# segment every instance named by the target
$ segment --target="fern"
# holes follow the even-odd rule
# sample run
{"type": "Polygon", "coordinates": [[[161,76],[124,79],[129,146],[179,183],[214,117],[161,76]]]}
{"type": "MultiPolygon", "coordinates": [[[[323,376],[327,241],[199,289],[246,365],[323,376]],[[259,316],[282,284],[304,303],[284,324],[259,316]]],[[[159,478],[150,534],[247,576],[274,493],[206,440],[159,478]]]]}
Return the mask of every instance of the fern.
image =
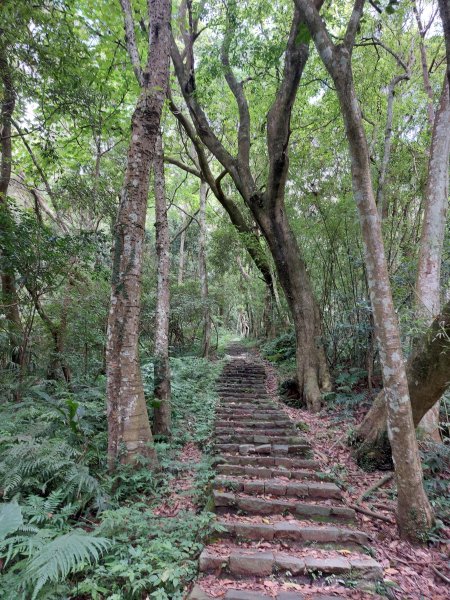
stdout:
{"type": "Polygon", "coordinates": [[[42,547],[37,555],[30,560],[24,574],[24,580],[25,584],[35,581],[32,596],[32,600],[36,599],[41,589],[49,582],[57,583],[66,579],[69,574],[74,572],[87,563],[97,562],[102,554],[110,545],[110,540],[85,534],[81,529],[58,537],[42,547]]]}

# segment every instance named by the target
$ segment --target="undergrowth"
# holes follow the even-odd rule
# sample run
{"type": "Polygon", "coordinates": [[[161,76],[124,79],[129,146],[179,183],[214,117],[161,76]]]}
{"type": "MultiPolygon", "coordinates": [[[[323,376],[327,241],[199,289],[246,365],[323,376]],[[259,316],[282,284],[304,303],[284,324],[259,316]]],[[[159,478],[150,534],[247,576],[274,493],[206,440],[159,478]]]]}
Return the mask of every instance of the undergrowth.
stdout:
{"type": "MultiPolygon", "coordinates": [[[[114,475],[109,475],[106,466],[107,441],[104,381],[88,386],[74,384],[71,391],[48,382],[29,387],[20,403],[6,402],[0,404],[0,570],[0,598],[7,600],[37,600],[74,598],[100,600],[130,600],[146,597],[158,600],[181,599],[183,588],[196,574],[196,560],[206,537],[214,531],[213,515],[204,508],[212,475],[211,461],[208,454],[215,404],[214,383],[222,367],[221,362],[213,363],[193,357],[172,358],[173,435],[170,440],[156,440],[156,446],[162,468],[158,475],[152,474],[143,460],[140,468],[120,467],[114,475]],[[194,472],[192,495],[195,510],[180,512],[174,517],[161,517],[155,509],[169,495],[172,480],[186,470],[194,472]],[[187,442],[194,442],[203,450],[203,457],[199,464],[179,461],[178,454],[187,442]]],[[[150,361],[142,367],[150,415],[152,411],[153,366],[150,361]]]]}

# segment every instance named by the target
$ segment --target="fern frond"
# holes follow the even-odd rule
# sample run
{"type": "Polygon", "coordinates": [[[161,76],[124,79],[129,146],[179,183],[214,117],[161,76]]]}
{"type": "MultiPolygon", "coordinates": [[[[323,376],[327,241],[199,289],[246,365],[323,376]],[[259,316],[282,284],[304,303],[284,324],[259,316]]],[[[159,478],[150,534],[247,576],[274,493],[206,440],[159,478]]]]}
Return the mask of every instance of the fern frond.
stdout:
{"type": "Polygon", "coordinates": [[[80,530],[60,536],[42,547],[38,555],[33,556],[29,562],[25,572],[25,580],[29,582],[35,582],[32,599],[35,600],[43,586],[49,581],[54,582],[62,581],[70,574],[87,562],[91,563],[97,561],[110,544],[108,539],[86,534],[80,530]]]}

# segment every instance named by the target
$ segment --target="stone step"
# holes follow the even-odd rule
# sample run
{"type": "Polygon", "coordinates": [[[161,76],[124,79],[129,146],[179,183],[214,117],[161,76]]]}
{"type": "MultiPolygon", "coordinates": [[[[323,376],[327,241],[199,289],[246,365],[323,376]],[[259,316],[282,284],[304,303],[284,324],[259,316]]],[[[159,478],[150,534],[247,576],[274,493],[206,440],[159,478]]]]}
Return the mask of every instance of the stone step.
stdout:
{"type": "Polygon", "coordinates": [[[255,428],[251,426],[247,426],[241,427],[237,426],[231,427],[226,427],[216,426],[214,429],[216,436],[233,435],[237,436],[240,435],[251,435],[284,436],[295,436],[298,434],[298,430],[291,426],[267,428],[255,428]]]}
{"type": "Polygon", "coordinates": [[[232,433],[216,433],[215,439],[220,443],[227,443],[258,444],[307,444],[308,448],[310,447],[309,442],[306,442],[305,438],[300,437],[295,430],[284,433],[283,431],[275,430],[276,433],[269,433],[263,430],[260,434],[259,432],[251,429],[248,431],[235,431],[232,433]]]}
{"type": "Polygon", "coordinates": [[[261,411],[269,409],[273,409],[274,411],[279,412],[279,409],[273,401],[269,399],[262,399],[254,398],[254,399],[235,397],[228,398],[221,398],[217,408],[219,409],[223,408],[230,409],[248,409],[261,411]]]}
{"type": "Polygon", "coordinates": [[[252,419],[266,419],[270,420],[271,417],[276,417],[279,413],[276,407],[260,409],[252,405],[229,408],[219,406],[216,410],[216,416],[232,419],[240,419],[244,417],[248,417],[252,419]]]}
{"type": "MultiPolygon", "coordinates": [[[[287,456],[301,456],[307,458],[311,456],[311,448],[309,444],[302,443],[294,444],[275,443],[273,444],[268,443],[262,444],[256,443],[242,443],[244,444],[223,442],[217,441],[214,446],[216,451],[233,454],[238,454],[242,456],[253,455],[261,455],[274,457],[287,456]]],[[[252,436],[255,440],[265,436],[252,436]]],[[[286,441],[285,437],[277,441],[286,441]]]]}
{"type": "Polygon", "coordinates": [[[319,461],[311,459],[294,458],[262,456],[244,456],[228,454],[223,454],[219,457],[221,462],[226,464],[271,467],[285,467],[291,469],[295,468],[302,469],[319,469],[320,465],[319,461]]]}
{"type": "Polygon", "coordinates": [[[230,391],[237,392],[250,392],[254,393],[256,392],[267,393],[267,390],[265,386],[260,384],[232,383],[228,384],[222,383],[216,386],[217,391],[221,391],[226,392],[230,391]]]}
{"type": "Polygon", "coordinates": [[[255,477],[259,479],[271,479],[279,477],[287,478],[293,480],[331,481],[333,478],[332,476],[318,471],[308,470],[290,470],[283,468],[277,468],[232,464],[218,464],[215,469],[219,474],[229,476],[234,476],[255,477]]]}
{"type": "Polygon", "coordinates": [[[324,522],[355,522],[355,511],[345,506],[336,506],[325,504],[317,504],[265,498],[263,497],[240,495],[230,492],[220,492],[213,489],[213,498],[215,507],[217,512],[222,514],[237,511],[241,511],[247,514],[265,515],[276,514],[291,514],[302,520],[310,520],[324,522]]]}
{"type": "Polygon", "coordinates": [[[249,418],[229,419],[230,420],[220,419],[216,419],[215,424],[216,427],[232,427],[233,429],[236,427],[254,428],[259,429],[284,428],[290,426],[292,427],[292,421],[289,420],[282,417],[274,417],[270,419],[260,420],[255,420],[251,415],[249,418]]]}
{"type": "Polygon", "coordinates": [[[273,479],[251,480],[236,478],[228,479],[222,476],[215,479],[212,486],[217,490],[225,490],[237,493],[242,492],[246,494],[268,495],[280,497],[306,497],[318,499],[329,499],[342,500],[342,495],[340,488],[333,483],[326,482],[322,483],[312,482],[306,483],[302,483],[273,479]]]}
{"type": "Polygon", "coordinates": [[[217,552],[209,546],[203,550],[199,559],[199,570],[203,573],[215,573],[219,571],[225,571],[235,577],[266,577],[288,573],[292,577],[310,575],[318,575],[324,577],[331,575],[337,575],[354,579],[376,580],[382,578],[383,574],[380,564],[372,558],[364,556],[356,558],[347,558],[336,556],[317,558],[307,555],[300,557],[293,556],[285,552],[261,550],[250,551],[245,549],[226,549],[222,552],[217,552]]]}
{"type": "Polygon", "coordinates": [[[319,545],[333,545],[343,547],[367,547],[371,541],[370,537],[364,532],[347,528],[328,526],[306,526],[290,521],[281,521],[273,523],[252,523],[237,521],[218,520],[217,522],[223,530],[220,535],[241,540],[288,543],[300,546],[319,545]]]}
{"type": "MultiPolygon", "coordinates": [[[[348,596],[336,595],[334,592],[332,596],[322,593],[313,593],[307,592],[307,595],[297,591],[285,591],[281,590],[275,595],[267,595],[258,591],[244,590],[228,588],[224,596],[221,596],[222,600],[337,600],[348,596]]],[[[204,591],[200,585],[196,584],[186,600],[216,600],[216,596],[211,596],[204,591]]]]}

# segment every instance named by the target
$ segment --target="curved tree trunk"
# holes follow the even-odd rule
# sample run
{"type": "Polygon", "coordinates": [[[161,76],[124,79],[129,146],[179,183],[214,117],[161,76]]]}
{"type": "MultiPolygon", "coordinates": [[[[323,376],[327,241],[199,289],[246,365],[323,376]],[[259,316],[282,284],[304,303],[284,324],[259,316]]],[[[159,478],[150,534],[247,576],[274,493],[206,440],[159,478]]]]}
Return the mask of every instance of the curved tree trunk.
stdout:
{"type": "MultiPolygon", "coordinates": [[[[450,105],[448,80],[445,75],[439,106],[435,114],[430,151],[427,182],[425,196],[425,204],[416,283],[416,315],[425,325],[429,325],[440,310],[440,281],[442,257],[448,205],[448,175],[450,144],[450,105]]],[[[439,401],[424,417],[419,425],[420,429],[437,442],[441,440],[439,429],[439,401]]]]}
{"type": "Polygon", "coordinates": [[[169,230],[165,191],[165,183],[162,140],[162,132],[158,137],[155,159],[153,164],[154,176],[155,208],[156,247],[157,263],[157,294],[155,336],[154,389],[155,402],[154,409],[154,430],[155,434],[170,436],[171,430],[171,394],[169,348],[169,321],[170,299],[169,276],[170,262],[169,245],[169,230]]]}
{"type": "Polygon", "coordinates": [[[141,90],[132,118],[126,170],[115,229],[115,233],[111,301],[108,323],[106,361],[107,371],[108,459],[110,469],[114,469],[117,460],[128,463],[134,463],[139,455],[147,457],[155,467],[157,462],[144,394],[138,351],[142,262],[150,171],[159,130],[161,114],[168,83],[169,69],[170,27],[171,4],[169,0],[149,0],[150,40],[146,70],[141,70],[134,30],[133,16],[129,0],[121,0],[125,25],[127,48],[141,90]]]}
{"type": "Polygon", "coordinates": [[[280,283],[283,289],[293,319],[296,336],[296,368],[300,396],[310,411],[317,412],[321,407],[321,394],[319,382],[319,357],[317,349],[318,327],[316,323],[316,304],[307,270],[295,237],[288,222],[283,205],[280,201],[277,207],[272,211],[269,217],[255,209],[254,211],[272,254],[280,283]]]}
{"type": "MultiPolygon", "coordinates": [[[[430,328],[417,345],[407,364],[407,374],[413,420],[415,427],[419,424],[424,415],[436,404],[448,387],[450,382],[450,301],[444,307],[440,315],[435,318],[430,328]]],[[[391,463],[390,454],[390,447],[387,435],[386,406],[383,390],[378,396],[356,432],[354,441],[357,446],[356,453],[359,464],[372,468],[377,468],[391,463]]]]}

